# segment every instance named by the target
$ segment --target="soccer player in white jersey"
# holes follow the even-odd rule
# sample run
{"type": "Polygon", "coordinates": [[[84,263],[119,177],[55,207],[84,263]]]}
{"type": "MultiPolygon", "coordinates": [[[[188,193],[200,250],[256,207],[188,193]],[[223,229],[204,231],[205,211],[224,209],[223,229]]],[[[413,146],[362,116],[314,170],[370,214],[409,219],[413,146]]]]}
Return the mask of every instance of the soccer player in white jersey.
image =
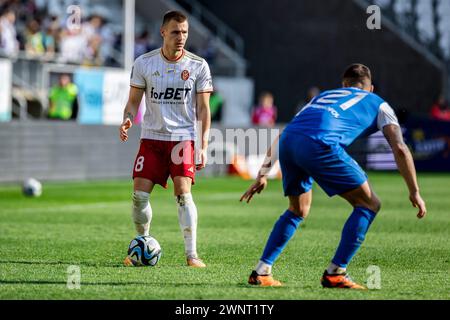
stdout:
{"type": "MultiPolygon", "coordinates": [[[[178,210],[178,217],[185,244],[185,252],[188,266],[200,268],[206,267],[205,263],[199,258],[196,247],[197,229],[197,210],[191,192],[191,185],[195,183],[195,171],[203,169],[207,160],[208,134],[210,127],[210,115],[209,98],[213,88],[209,66],[205,60],[189,52],[184,49],[188,35],[188,18],[179,11],[170,11],[164,15],[163,22],[160,31],[163,41],[162,47],[136,58],[131,75],[129,99],[125,108],[123,122],[119,128],[121,141],[127,141],[128,137],[127,131],[131,128],[144,92],[146,100],[146,110],[142,126],[140,148],[135,160],[133,172],[134,187],[132,216],[138,235],[148,235],[152,218],[152,209],[150,203],[150,195],[156,183],[167,188],[167,181],[170,175],[174,183],[174,192],[178,210]],[[195,146],[198,151],[198,157],[195,156],[194,142],[198,132],[201,145],[195,146]],[[199,120],[201,129],[196,127],[199,120]]],[[[127,266],[133,264],[127,257],[124,262],[127,266]]]]}

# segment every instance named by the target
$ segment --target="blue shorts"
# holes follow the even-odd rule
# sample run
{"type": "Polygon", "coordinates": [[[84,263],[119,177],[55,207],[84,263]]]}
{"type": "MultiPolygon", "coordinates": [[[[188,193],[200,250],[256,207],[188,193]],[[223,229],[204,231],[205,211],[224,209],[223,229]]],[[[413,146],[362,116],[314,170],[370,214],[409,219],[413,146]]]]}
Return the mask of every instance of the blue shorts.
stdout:
{"type": "Polygon", "coordinates": [[[314,180],[318,183],[321,188],[331,197],[335,195],[339,195],[355,189],[359,187],[367,181],[367,175],[353,158],[340,146],[330,146],[306,136],[284,132],[280,138],[279,147],[279,157],[283,180],[283,185],[285,196],[298,196],[311,190],[314,180]]]}

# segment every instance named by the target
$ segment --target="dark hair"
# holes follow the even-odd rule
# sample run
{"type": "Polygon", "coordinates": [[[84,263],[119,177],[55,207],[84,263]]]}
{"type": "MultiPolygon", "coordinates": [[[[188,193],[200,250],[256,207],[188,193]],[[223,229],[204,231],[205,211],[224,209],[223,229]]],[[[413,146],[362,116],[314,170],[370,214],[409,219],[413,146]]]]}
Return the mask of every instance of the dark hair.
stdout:
{"type": "Polygon", "coordinates": [[[372,83],[372,77],[370,69],[366,66],[362,64],[356,63],[358,64],[353,64],[347,68],[343,75],[343,82],[345,86],[353,86],[364,87],[372,83]]]}
{"type": "Polygon", "coordinates": [[[259,97],[260,99],[263,98],[267,97],[274,98],[273,94],[271,92],[267,91],[262,91],[264,92],[260,93],[259,97]]]}
{"type": "Polygon", "coordinates": [[[4,8],[0,8],[0,12],[1,12],[0,16],[4,16],[10,14],[11,14],[11,13],[16,15],[16,11],[10,7],[6,7],[4,10],[4,8]]]}
{"type": "Polygon", "coordinates": [[[164,14],[162,26],[164,26],[172,20],[174,20],[180,23],[181,23],[188,20],[187,16],[181,12],[179,11],[170,11],[164,14]]]}

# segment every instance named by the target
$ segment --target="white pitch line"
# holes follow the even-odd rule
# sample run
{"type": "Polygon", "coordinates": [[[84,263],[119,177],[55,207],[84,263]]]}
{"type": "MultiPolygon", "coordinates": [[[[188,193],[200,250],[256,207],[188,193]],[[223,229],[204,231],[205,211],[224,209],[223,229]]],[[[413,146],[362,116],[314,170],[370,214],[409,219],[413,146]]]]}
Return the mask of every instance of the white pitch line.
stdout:
{"type": "Polygon", "coordinates": [[[116,201],[114,202],[102,202],[86,204],[77,204],[61,205],[49,207],[34,207],[7,209],[3,209],[1,213],[32,213],[40,211],[51,212],[74,211],[80,210],[99,209],[115,207],[120,206],[131,206],[131,202],[125,201],[116,201]]]}
{"type": "MultiPolygon", "coordinates": [[[[14,208],[2,209],[0,213],[6,214],[23,213],[27,213],[44,212],[49,213],[69,211],[90,210],[111,208],[118,207],[127,207],[131,206],[131,200],[129,201],[99,202],[93,203],[81,204],[53,205],[50,207],[36,207],[14,208]]],[[[194,199],[206,201],[239,201],[239,200],[243,193],[239,192],[234,193],[216,193],[205,195],[195,197],[195,192],[194,195],[194,199]]],[[[280,196],[281,198],[281,193],[277,192],[266,192],[262,194],[265,196],[280,196]]]]}

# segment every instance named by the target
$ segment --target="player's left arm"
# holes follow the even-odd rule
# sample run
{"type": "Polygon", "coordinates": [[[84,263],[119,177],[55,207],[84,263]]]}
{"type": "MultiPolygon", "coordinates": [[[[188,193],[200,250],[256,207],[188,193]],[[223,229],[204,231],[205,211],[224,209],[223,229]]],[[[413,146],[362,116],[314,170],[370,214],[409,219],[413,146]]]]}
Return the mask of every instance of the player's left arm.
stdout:
{"type": "Polygon", "coordinates": [[[198,117],[201,123],[201,143],[202,143],[199,157],[200,163],[196,164],[196,169],[199,170],[203,169],[206,165],[207,159],[207,150],[208,146],[209,134],[211,123],[210,100],[210,92],[201,92],[197,93],[197,97],[198,117]]]}
{"type": "Polygon", "coordinates": [[[393,125],[388,125],[383,128],[383,132],[392,149],[399,172],[403,177],[409,190],[409,198],[413,206],[419,209],[417,216],[420,219],[424,218],[427,212],[425,201],[421,197],[419,186],[417,179],[416,171],[412,155],[404,141],[400,127],[393,125]]]}
{"type": "Polygon", "coordinates": [[[382,131],[392,150],[399,172],[403,177],[408,188],[410,194],[409,198],[413,206],[419,209],[417,216],[420,219],[424,218],[427,212],[425,201],[421,197],[414,161],[410,151],[404,141],[402,132],[395,113],[387,103],[383,103],[380,107],[377,121],[378,123],[378,128],[382,131]]]}

